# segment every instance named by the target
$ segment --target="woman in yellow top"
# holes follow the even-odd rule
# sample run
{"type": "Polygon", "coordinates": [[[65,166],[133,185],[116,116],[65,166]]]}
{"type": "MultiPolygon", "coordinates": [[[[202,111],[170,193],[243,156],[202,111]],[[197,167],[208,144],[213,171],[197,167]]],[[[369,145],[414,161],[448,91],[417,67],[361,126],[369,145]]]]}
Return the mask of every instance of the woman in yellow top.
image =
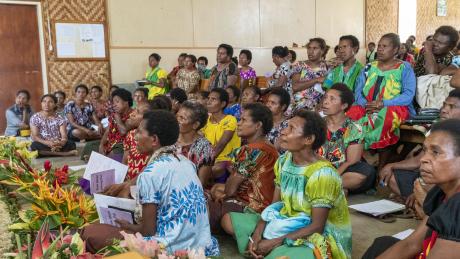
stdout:
{"type": "Polygon", "coordinates": [[[207,124],[202,130],[203,133],[206,138],[212,144],[215,161],[212,172],[215,182],[221,183],[225,183],[227,177],[226,170],[227,166],[230,165],[231,158],[229,156],[232,151],[240,146],[241,144],[240,138],[236,135],[237,121],[235,117],[231,115],[225,115],[223,112],[229,101],[228,93],[222,88],[215,88],[210,92],[207,104],[208,111],[210,114],[207,124]]]}
{"type": "Polygon", "coordinates": [[[167,71],[159,67],[159,63],[161,59],[161,55],[154,53],[149,56],[149,68],[146,72],[145,76],[146,84],[143,86],[149,89],[148,97],[149,101],[158,95],[162,95],[167,93],[169,89],[167,79],[167,75],[168,75],[167,71]]]}

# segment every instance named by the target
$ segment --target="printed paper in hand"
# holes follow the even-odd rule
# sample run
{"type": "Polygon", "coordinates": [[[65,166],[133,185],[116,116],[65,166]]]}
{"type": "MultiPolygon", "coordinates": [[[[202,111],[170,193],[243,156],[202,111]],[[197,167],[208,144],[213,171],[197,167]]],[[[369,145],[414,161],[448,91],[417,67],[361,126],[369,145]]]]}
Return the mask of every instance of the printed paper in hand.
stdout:
{"type": "Polygon", "coordinates": [[[91,181],[91,174],[111,169],[115,169],[115,183],[118,184],[123,182],[127,173],[128,166],[121,163],[98,153],[93,151],[91,155],[83,176],[84,179],[91,181]]]}
{"type": "Polygon", "coordinates": [[[401,240],[402,240],[406,238],[415,231],[413,230],[415,229],[407,229],[407,230],[400,232],[392,236],[401,240]]]}
{"type": "Polygon", "coordinates": [[[364,213],[370,214],[374,216],[378,216],[395,212],[405,209],[405,205],[403,204],[396,203],[388,200],[383,199],[381,200],[367,203],[351,205],[348,207],[364,213]]]}
{"type": "Polygon", "coordinates": [[[126,221],[131,224],[133,224],[133,213],[135,212],[125,211],[113,208],[107,208],[101,207],[100,209],[101,213],[100,218],[100,222],[106,222],[103,224],[110,224],[110,225],[118,227],[119,226],[116,222],[116,220],[122,220],[126,221]]]}
{"type": "Polygon", "coordinates": [[[119,219],[123,219],[126,220],[126,214],[122,212],[127,212],[130,216],[132,222],[132,216],[131,212],[134,213],[136,206],[136,201],[132,199],[119,198],[115,197],[108,196],[96,193],[94,195],[94,199],[97,211],[100,219],[100,223],[105,224],[110,224],[110,217],[114,218],[107,212],[110,206],[113,211],[113,207],[121,209],[116,212],[112,212],[112,215],[116,215],[115,218],[120,217],[119,219]]]}
{"type": "Polygon", "coordinates": [[[112,185],[115,184],[115,171],[114,169],[110,169],[104,171],[91,174],[91,182],[90,180],[91,185],[90,186],[91,194],[103,192],[107,187],[112,185]]]}

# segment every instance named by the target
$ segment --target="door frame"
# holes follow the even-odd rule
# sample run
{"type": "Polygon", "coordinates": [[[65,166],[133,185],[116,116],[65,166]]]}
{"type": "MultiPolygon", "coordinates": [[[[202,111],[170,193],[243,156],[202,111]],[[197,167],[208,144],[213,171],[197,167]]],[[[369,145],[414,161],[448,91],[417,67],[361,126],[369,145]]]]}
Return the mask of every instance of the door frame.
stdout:
{"type": "Polygon", "coordinates": [[[41,2],[25,1],[8,1],[0,0],[0,4],[23,5],[32,5],[36,6],[38,23],[39,40],[40,50],[41,69],[42,73],[42,78],[43,92],[44,94],[48,94],[48,85],[47,68],[46,59],[45,44],[43,26],[43,22],[41,2]]]}

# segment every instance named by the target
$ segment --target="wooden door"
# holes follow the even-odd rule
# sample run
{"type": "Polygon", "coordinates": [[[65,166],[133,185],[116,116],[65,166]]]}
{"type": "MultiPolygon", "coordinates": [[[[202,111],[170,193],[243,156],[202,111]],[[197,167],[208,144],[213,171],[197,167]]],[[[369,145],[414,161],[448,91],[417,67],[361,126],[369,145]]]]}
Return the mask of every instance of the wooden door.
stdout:
{"type": "Polygon", "coordinates": [[[5,112],[7,108],[14,104],[16,92],[21,89],[25,89],[29,91],[31,95],[30,103],[35,111],[40,110],[40,98],[43,94],[42,72],[40,55],[39,32],[37,16],[37,6],[28,5],[0,4],[0,113],[0,135],[3,135],[6,127],[5,112]]]}

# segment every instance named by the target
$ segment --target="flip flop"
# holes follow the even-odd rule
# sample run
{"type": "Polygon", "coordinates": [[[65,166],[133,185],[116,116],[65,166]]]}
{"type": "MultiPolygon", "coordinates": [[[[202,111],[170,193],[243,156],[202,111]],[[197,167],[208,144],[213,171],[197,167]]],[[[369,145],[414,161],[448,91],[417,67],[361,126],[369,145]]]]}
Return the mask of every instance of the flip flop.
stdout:
{"type": "Polygon", "coordinates": [[[380,221],[386,223],[392,223],[396,221],[396,219],[393,215],[389,214],[386,214],[382,215],[375,217],[380,221]]]}
{"type": "Polygon", "coordinates": [[[398,212],[392,213],[393,216],[397,218],[406,219],[410,219],[415,217],[416,216],[412,209],[407,209],[407,208],[403,210],[398,212]]]}

